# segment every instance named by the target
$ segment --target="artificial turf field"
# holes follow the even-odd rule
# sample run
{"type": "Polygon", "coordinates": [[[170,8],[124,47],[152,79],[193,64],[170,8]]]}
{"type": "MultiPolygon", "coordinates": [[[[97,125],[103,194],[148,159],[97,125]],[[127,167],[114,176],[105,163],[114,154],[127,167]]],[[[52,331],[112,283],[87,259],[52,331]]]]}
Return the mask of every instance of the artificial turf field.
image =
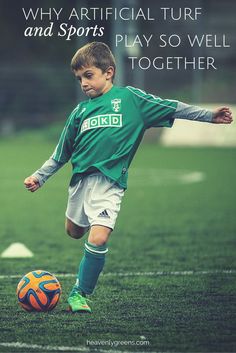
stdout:
{"type": "Polygon", "coordinates": [[[129,187],[124,199],[116,227],[111,237],[106,265],[92,299],[93,315],[80,315],[67,313],[66,297],[75,279],[69,275],[75,273],[82,254],[83,241],[72,240],[64,233],[64,215],[67,197],[67,187],[70,177],[70,166],[63,167],[38,193],[31,194],[24,189],[22,181],[48,158],[56,143],[37,134],[28,134],[0,141],[1,184],[0,241],[0,253],[14,242],[24,243],[36,256],[28,259],[0,259],[0,352],[43,352],[54,351],[77,352],[102,351],[199,352],[236,352],[235,289],[236,266],[235,253],[236,211],[236,148],[164,148],[157,145],[141,145],[130,170],[129,187]],[[15,292],[18,281],[25,273],[36,269],[43,269],[57,274],[63,289],[61,300],[55,310],[49,313],[26,313],[18,306],[15,292]]]}

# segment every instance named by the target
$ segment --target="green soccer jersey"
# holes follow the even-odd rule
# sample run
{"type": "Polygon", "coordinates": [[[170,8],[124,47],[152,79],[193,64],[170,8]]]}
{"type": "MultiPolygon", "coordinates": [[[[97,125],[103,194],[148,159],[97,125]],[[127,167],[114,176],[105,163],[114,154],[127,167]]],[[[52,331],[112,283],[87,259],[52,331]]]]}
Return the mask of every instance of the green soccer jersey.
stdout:
{"type": "Polygon", "coordinates": [[[129,86],[125,87],[121,87],[113,86],[108,92],[103,95],[90,99],[79,104],[73,111],[69,117],[62,133],[58,144],[52,156],[53,159],[59,162],[64,163],[70,159],[73,167],[73,175],[70,184],[74,184],[83,174],[87,174],[99,171],[114,181],[123,188],[127,188],[128,169],[146,129],[153,127],[171,127],[174,120],[172,116],[176,110],[178,101],[162,99],[138,89],[129,86]]]}

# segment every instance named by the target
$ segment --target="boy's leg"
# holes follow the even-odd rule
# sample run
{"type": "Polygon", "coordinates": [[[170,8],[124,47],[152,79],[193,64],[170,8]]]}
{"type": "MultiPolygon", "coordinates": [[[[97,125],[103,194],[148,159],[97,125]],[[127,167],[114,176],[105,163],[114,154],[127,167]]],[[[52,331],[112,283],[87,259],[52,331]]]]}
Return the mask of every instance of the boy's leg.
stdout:
{"type": "Polygon", "coordinates": [[[107,242],[110,234],[112,230],[108,227],[96,225],[97,226],[92,226],[89,235],[88,240],[85,245],[84,255],[82,259],[79,267],[78,278],[77,284],[79,289],[83,295],[92,294],[97,283],[99,276],[103,269],[105,262],[105,256],[108,250],[107,247],[107,242]]]}
{"type": "MultiPolygon", "coordinates": [[[[81,183],[77,187],[69,189],[69,200],[66,214],[69,219],[75,220],[76,223],[82,225],[90,225],[90,231],[88,240],[85,244],[84,255],[80,263],[76,282],[69,296],[68,301],[72,311],[83,311],[92,312],[87,304],[85,298],[87,294],[92,294],[105,263],[105,256],[107,252],[107,242],[110,234],[115,225],[116,219],[120,208],[121,200],[124,194],[124,189],[119,187],[111,180],[100,173],[85,177],[81,183]]],[[[70,234],[75,237],[80,237],[84,234],[83,230],[76,228],[75,233],[74,229],[70,229],[70,234]]]]}
{"type": "Polygon", "coordinates": [[[108,250],[107,247],[107,242],[112,229],[104,226],[96,225],[92,226],[89,234],[88,240],[85,244],[84,255],[80,263],[79,268],[76,286],[80,293],[85,296],[92,293],[97,283],[100,274],[104,266],[105,262],[105,256],[108,250]]]}
{"type": "Polygon", "coordinates": [[[108,251],[106,243],[112,230],[106,226],[95,225],[91,227],[89,235],[88,240],[85,245],[84,255],[80,263],[78,274],[77,281],[70,295],[68,300],[70,307],[72,311],[84,311],[91,312],[91,310],[87,304],[85,298],[87,294],[92,294],[105,263],[105,255],[108,251]]]}

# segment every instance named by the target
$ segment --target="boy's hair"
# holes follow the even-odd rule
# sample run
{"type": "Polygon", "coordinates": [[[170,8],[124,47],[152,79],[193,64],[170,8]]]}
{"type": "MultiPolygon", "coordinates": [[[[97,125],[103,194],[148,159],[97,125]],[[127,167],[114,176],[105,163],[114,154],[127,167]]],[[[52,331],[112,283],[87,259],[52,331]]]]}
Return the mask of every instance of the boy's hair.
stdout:
{"type": "Polygon", "coordinates": [[[105,43],[101,42],[92,42],[85,45],[78,50],[73,57],[71,62],[71,66],[72,70],[77,70],[83,68],[83,67],[94,66],[100,69],[104,72],[111,66],[114,68],[114,72],[113,79],[114,79],[116,67],[115,59],[109,47],[105,43]]]}

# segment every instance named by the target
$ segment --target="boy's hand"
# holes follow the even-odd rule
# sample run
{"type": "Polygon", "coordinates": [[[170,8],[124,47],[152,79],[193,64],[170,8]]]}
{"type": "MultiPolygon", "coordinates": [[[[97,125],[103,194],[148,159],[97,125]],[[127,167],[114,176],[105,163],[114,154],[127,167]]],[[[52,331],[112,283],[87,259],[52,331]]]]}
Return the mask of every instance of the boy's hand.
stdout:
{"type": "Polygon", "coordinates": [[[213,110],[213,116],[212,123],[221,124],[228,124],[232,123],[233,119],[232,113],[230,109],[227,107],[219,107],[221,108],[217,108],[214,112],[213,110]]]}
{"type": "Polygon", "coordinates": [[[28,191],[33,192],[35,192],[40,187],[39,182],[37,178],[33,176],[31,176],[27,177],[24,181],[24,184],[28,191]]]}

